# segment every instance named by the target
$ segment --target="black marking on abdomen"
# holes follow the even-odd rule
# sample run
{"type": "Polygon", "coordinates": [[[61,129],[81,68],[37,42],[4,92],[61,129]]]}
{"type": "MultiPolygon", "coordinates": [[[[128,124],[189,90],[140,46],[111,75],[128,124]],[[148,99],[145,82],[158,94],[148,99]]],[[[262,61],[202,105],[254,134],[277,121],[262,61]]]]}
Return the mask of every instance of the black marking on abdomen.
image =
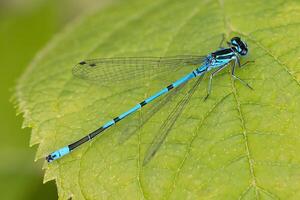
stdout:
{"type": "Polygon", "coordinates": [[[119,117],[117,117],[112,120],[116,123],[121,120],[119,117]]]}
{"type": "Polygon", "coordinates": [[[70,151],[71,151],[82,144],[90,140],[100,133],[104,131],[104,130],[108,128],[101,127],[99,128],[88,135],[73,143],[69,145],[68,146],[70,151]]]}
{"type": "MultiPolygon", "coordinates": [[[[197,75],[194,70],[193,73],[194,77],[198,76],[197,75]]],[[[196,71],[198,72],[197,68],[196,71]]]]}
{"type": "Polygon", "coordinates": [[[101,127],[100,128],[96,130],[89,134],[90,138],[91,139],[95,137],[97,135],[106,129],[107,128],[101,127]]]}
{"type": "Polygon", "coordinates": [[[174,88],[173,84],[172,84],[168,86],[167,87],[168,91],[174,88]]]}
{"type": "Polygon", "coordinates": [[[68,146],[70,151],[74,149],[84,143],[88,141],[89,139],[90,141],[90,137],[88,135],[75,142],[69,145],[68,146]]]}
{"type": "Polygon", "coordinates": [[[83,65],[87,63],[84,61],[79,62],[80,65],[83,65]]]}
{"type": "Polygon", "coordinates": [[[92,67],[96,66],[96,64],[95,63],[91,63],[91,64],[88,65],[92,67]]]}
{"type": "Polygon", "coordinates": [[[147,104],[146,101],[144,101],[140,103],[141,107],[142,107],[147,104]]]}

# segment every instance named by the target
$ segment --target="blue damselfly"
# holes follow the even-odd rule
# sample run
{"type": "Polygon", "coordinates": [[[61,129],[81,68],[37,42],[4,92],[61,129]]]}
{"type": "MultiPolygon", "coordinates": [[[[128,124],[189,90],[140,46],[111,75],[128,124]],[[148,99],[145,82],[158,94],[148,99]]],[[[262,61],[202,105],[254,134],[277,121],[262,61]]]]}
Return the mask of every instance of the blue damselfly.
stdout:
{"type": "MultiPolygon", "coordinates": [[[[144,100],[137,104],[133,107],[115,118],[109,121],[99,128],[77,141],[54,152],[46,157],[47,162],[51,162],[69,153],[84,143],[92,139],[104,131],[153,101],[163,95],[174,89],[182,87],[185,83],[194,78],[198,77],[198,79],[190,90],[186,93],[182,99],[170,113],[167,119],[161,127],[160,132],[162,132],[161,136],[155,139],[145,156],[144,163],[147,163],[149,160],[155,153],[174,124],[192,95],[196,89],[205,73],[214,69],[216,69],[210,75],[206,98],[207,99],[211,92],[212,81],[213,77],[225,68],[232,62],[231,76],[252,90],[250,85],[235,75],[235,67],[237,66],[241,67],[240,61],[240,57],[247,55],[248,51],[247,44],[238,37],[233,37],[228,43],[228,48],[222,48],[205,56],[189,55],[185,55],[169,57],[162,57],[114,58],[93,59],[80,62],[73,69],[73,74],[77,77],[93,81],[100,81],[103,83],[110,82],[123,81],[127,79],[136,79],[157,73],[165,72],[169,70],[174,70],[180,67],[190,66],[194,66],[196,69],[144,100]]],[[[251,61],[247,61],[244,65],[251,61]]]]}

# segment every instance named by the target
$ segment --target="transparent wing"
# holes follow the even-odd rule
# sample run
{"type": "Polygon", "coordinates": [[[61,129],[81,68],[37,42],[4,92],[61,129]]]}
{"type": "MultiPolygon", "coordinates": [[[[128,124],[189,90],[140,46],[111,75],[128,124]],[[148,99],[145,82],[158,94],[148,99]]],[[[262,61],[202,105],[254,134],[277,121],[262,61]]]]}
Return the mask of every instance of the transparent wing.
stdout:
{"type": "Polygon", "coordinates": [[[182,67],[197,66],[203,63],[205,56],[187,55],[177,55],[179,56],[165,57],[131,57],[107,58],[86,60],[81,62],[74,66],[73,71],[74,76],[94,82],[105,83],[117,82],[146,78],[152,78],[161,73],[166,72],[170,72],[175,71],[182,67]]]}
{"type": "Polygon", "coordinates": [[[166,94],[166,96],[159,99],[151,104],[148,105],[140,111],[142,113],[138,113],[129,117],[126,122],[125,122],[120,126],[119,124],[119,128],[122,133],[119,139],[119,143],[122,144],[126,141],[145,125],[152,117],[168,103],[169,103],[175,99],[176,95],[182,91],[182,88],[186,85],[184,84],[166,94]]]}
{"type": "Polygon", "coordinates": [[[181,114],[191,98],[194,93],[197,89],[198,86],[203,78],[201,75],[190,89],[182,98],[176,105],[175,107],[170,113],[167,118],[163,123],[158,132],[158,134],[153,140],[151,145],[147,151],[144,158],[143,165],[145,165],[151,160],[165,140],[167,136],[172,129],[173,126],[181,114]]]}

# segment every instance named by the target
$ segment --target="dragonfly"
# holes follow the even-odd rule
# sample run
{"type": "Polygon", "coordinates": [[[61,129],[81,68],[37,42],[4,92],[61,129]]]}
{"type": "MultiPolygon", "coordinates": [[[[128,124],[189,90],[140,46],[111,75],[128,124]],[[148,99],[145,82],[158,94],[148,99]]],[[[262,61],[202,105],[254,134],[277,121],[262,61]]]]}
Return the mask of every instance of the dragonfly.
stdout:
{"type": "MultiPolygon", "coordinates": [[[[228,48],[221,47],[217,50],[205,56],[193,55],[182,55],[166,57],[129,57],[107,58],[85,60],[80,62],[74,66],[73,71],[74,76],[91,81],[101,81],[101,83],[120,82],[153,76],[157,75],[164,72],[175,71],[181,67],[190,66],[196,67],[192,71],[157,92],[129,109],[123,113],[107,122],[102,126],[78,140],[49,154],[46,159],[49,163],[66,155],[85,143],[91,140],[113,126],[144,107],[160,97],[172,91],[180,90],[186,83],[192,79],[197,78],[194,84],[176,105],[167,118],[161,126],[160,131],[162,134],[155,138],[144,159],[144,164],[148,163],[152,156],[153,157],[180,115],[205,74],[210,71],[212,71],[209,77],[207,92],[204,101],[210,96],[211,92],[213,78],[224,69],[231,64],[231,75],[233,79],[239,81],[248,88],[253,89],[247,82],[235,75],[235,68],[243,66],[254,61],[248,61],[241,65],[240,59],[248,54],[248,47],[246,42],[239,37],[234,37],[227,42],[228,48]]],[[[224,37],[221,43],[222,45],[224,37]]]]}

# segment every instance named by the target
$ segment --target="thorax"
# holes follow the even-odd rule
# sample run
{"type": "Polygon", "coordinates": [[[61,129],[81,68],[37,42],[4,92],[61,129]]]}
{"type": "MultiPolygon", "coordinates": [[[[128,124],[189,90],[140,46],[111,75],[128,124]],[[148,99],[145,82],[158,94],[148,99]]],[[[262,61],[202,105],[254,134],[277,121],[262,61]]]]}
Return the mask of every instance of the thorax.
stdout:
{"type": "Polygon", "coordinates": [[[233,49],[229,48],[224,48],[226,49],[221,49],[216,51],[212,53],[207,56],[206,63],[208,67],[208,71],[209,70],[213,68],[217,68],[224,65],[228,64],[231,61],[236,59],[237,57],[237,56],[233,49]]]}

